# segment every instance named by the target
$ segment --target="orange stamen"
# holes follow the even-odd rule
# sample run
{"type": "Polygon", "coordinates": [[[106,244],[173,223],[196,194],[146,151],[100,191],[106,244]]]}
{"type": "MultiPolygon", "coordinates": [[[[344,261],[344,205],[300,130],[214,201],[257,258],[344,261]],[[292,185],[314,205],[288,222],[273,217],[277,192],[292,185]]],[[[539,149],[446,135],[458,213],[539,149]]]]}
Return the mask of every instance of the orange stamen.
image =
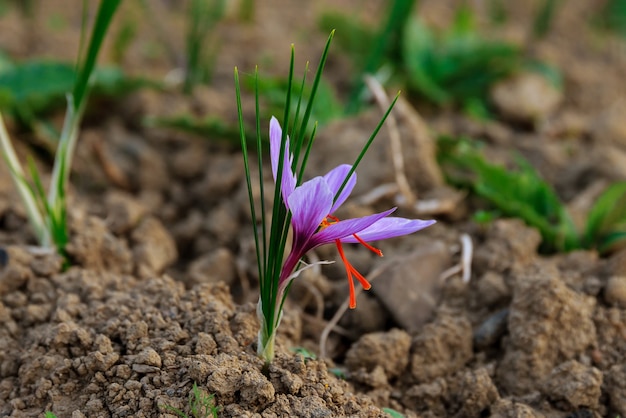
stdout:
{"type": "Polygon", "coordinates": [[[383,255],[382,251],[372,246],[360,238],[357,234],[353,234],[354,238],[362,245],[379,256],[382,257],[383,255]]]}
{"type": "Polygon", "coordinates": [[[338,249],[339,254],[346,268],[346,272],[348,277],[349,287],[349,305],[350,309],[354,309],[356,306],[356,302],[355,289],[354,285],[353,276],[359,281],[365,290],[369,290],[371,288],[371,284],[355,269],[347,259],[344,253],[340,239],[335,241],[338,249]]]}

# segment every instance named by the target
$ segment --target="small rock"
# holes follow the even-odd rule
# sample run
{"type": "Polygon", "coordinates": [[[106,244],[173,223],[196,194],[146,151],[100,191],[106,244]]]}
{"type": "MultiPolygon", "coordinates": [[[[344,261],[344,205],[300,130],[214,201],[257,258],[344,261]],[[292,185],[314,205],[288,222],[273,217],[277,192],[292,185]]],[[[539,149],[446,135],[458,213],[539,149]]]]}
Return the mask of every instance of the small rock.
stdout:
{"type": "Polygon", "coordinates": [[[510,394],[517,395],[526,393],[535,389],[538,381],[546,379],[555,367],[565,361],[577,358],[596,342],[596,329],[593,316],[596,305],[596,299],[576,292],[567,287],[554,264],[546,261],[526,266],[514,279],[513,299],[509,309],[507,342],[504,355],[498,366],[497,374],[501,388],[510,394]]]}
{"type": "Polygon", "coordinates": [[[210,212],[206,218],[204,226],[206,230],[212,234],[216,239],[217,243],[225,245],[232,243],[238,232],[240,227],[237,211],[228,203],[224,203],[219,205],[210,212]]]}
{"type": "Polygon", "coordinates": [[[421,383],[429,382],[436,378],[450,374],[462,368],[472,356],[472,328],[468,319],[453,312],[440,311],[435,321],[426,325],[422,331],[413,340],[411,349],[410,368],[412,376],[416,382],[421,383]]]}
{"type": "Polygon", "coordinates": [[[626,102],[623,100],[617,102],[606,111],[601,113],[594,125],[593,136],[604,143],[608,142],[618,146],[623,149],[626,149],[626,122],[624,118],[624,115],[626,111],[626,102]]]}
{"type": "Polygon", "coordinates": [[[617,364],[612,366],[606,375],[606,383],[605,387],[610,400],[610,405],[619,416],[626,416],[626,364],[617,364]]]}
{"type": "Polygon", "coordinates": [[[172,238],[160,221],[155,218],[150,217],[144,219],[132,233],[133,249],[136,264],[137,274],[144,278],[161,274],[163,270],[175,261],[178,255],[176,245],[172,238]]]}
{"type": "Polygon", "coordinates": [[[604,292],[604,298],[608,304],[622,308],[626,308],[626,276],[611,276],[608,280],[605,287],[604,292]]]}
{"type": "Polygon", "coordinates": [[[508,117],[512,119],[524,122],[533,122],[539,119],[545,118],[551,114],[557,107],[561,101],[563,96],[561,91],[554,86],[544,77],[536,73],[526,72],[500,82],[495,85],[491,92],[491,97],[498,110],[508,117]]]}
{"type": "Polygon", "coordinates": [[[458,381],[460,385],[459,392],[459,398],[463,400],[460,410],[456,415],[462,417],[474,417],[483,416],[484,413],[499,397],[498,391],[491,378],[486,368],[482,368],[472,371],[468,371],[463,374],[458,381]]]}
{"type": "Polygon", "coordinates": [[[420,248],[412,254],[392,265],[384,272],[385,280],[384,286],[374,286],[372,291],[389,311],[398,324],[410,332],[418,330],[432,315],[433,310],[438,305],[442,287],[440,275],[450,264],[450,252],[444,243],[440,241],[435,241],[427,248],[420,248]]]}
{"type": "Polygon", "coordinates": [[[136,356],[134,363],[137,364],[147,365],[151,366],[160,367],[162,363],[161,358],[157,352],[153,348],[148,347],[136,356]]]}
{"type": "Polygon", "coordinates": [[[405,369],[408,363],[408,358],[411,341],[409,334],[404,331],[397,329],[393,329],[388,332],[381,332],[366,334],[361,337],[355,344],[353,344],[347,353],[345,362],[347,367],[352,370],[356,370],[362,368],[370,372],[377,366],[381,367],[387,378],[394,378],[401,374],[405,369]]]}
{"type": "Polygon", "coordinates": [[[476,282],[477,298],[481,306],[494,306],[510,298],[512,293],[510,288],[506,283],[502,274],[490,271],[488,271],[476,282]]]}
{"type": "Polygon", "coordinates": [[[204,148],[197,144],[193,144],[175,153],[171,161],[171,167],[174,175],[185,180],[189,180],[202,174],[207,164],[207,156],[204,148]]]}
{"type": "Polygon", "coordinates": [[[554,368],[550,374],[541,386],[542,392],[549,398],[554,401],[565,401],[571,409],[576,409],[581,407],[596,408],[598,404],[601,393],[602,381],[602,373],[594,367],[584,365],[575,360],[570,360],[554,368]]]}
{"type": "Polygon", "coordinates": [[[413,386],[406,391],[402,399],[402,404],[413,411],[420,412],[426,412],[430,414],[429,416],[447,416],[446,406],[449,389],[444,378],[437,378],[434,381],[413,386]]]}
{"type": "Polygon", "coordinates": [[[226,248],[219,248],[213,252],[200,257],[192,262],[188,270],[188,279],[187,284],[191,287],[197,284],[204,283],[212,283],[223,282],[230,286],[232,285],[236,277],[235,264],[235,260],[233,254],[226,248]]]}
{"type": "Polygon", "coordinates": [[[202,182],[192,188],[195,195],[203,196],[207,201],[215,201],[219,198],[230,192],[239,184],[243,177],[244,172],[242,159],[237,156],[225,156],[221,155],[212,158],[208,163],[208,169],[202,182]]]}
{"type": "Polygon", "coordinates": [[[483,349],[492,345],[499,341],[501,337],[505,334],[507,328],[507,324],[509,309],[505,308],[489,316],[486,320],[481,323],[475,331],[473,337],[473,341],[475,346],[480,349],[483,349]]]}
{"type": "Polygon", "coordinates": [[[498,399],[491,408],[491,413],[490,418],[545,418],[545,415],[540,412],[535,410],[528,405],[508,399],[498,399]]]}
{"type": "Polygon", "coordinates": [[[147,211],[145,206],[140,202],[129,194],[117,191],[110,191],[105,198],[105,204],[107,216],[106,223],[110,230],[114,233],[118,235],[122,234],[130,230],[136,226],[147,211]]]}

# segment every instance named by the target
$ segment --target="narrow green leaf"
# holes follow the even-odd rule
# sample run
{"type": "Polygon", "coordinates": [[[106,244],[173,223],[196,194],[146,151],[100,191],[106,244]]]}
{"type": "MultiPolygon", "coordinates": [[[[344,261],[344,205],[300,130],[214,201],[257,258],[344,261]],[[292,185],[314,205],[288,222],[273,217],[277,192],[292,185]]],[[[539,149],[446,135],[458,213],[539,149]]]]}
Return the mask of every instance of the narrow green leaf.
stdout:
{"type": "Polygon", "coordinates": [[[600,195],[590,210],[588,216],[584,235],[586,246],[591,246],[595,243],[599,244],[602,237],[610,233],[615,228],[626,225],[626,182],[619,182],[611,185],[600,195]]]}
{"type": "Polygon", "coordinates": [[[79,112],[83,105],[85,97],[87,93],[89,80],[94,69],[100,48],[108,30],[109,25],[121,1],[122,0],[102,0],[97,15],[89,44],[87,48],[85,59],[78,72],[76,83],[73,90],[74,104],[74,111],[79,112]]]}

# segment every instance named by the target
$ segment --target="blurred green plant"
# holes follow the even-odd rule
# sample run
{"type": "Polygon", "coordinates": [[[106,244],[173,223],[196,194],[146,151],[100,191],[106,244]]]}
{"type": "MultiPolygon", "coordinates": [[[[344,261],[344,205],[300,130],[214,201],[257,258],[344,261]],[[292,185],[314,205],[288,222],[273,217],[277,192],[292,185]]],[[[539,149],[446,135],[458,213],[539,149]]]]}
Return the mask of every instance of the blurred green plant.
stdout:
{"type": "MultiPolygon", "coordinates": [[[[357,112],[363,102],[364,92],[362,78],[363,73],[376,74],[389,67],[395,79],[400,78],[412,92],[439,106],[459,105],[469,113],[482,117],[489,116],[488,97],[489,88],[499,80],[526,66],[530,66],[521,47],[507,42],[488,39],[480,35],[474,14],[470,7],[464,4],[457,11],[450,27],[442,31],[432,29],[412,13],[416,1],[408,0],[398,0],[389,3],[388,17],[380,30],[376,31],[351,16],[332,13],[322,15],[318,23],[325,31],[333,26],[341,28],[337,38],[340,45],[355,63],[357,78],[347,104],[348,113],[357,112]]],[[[535,27],[537,37],[548,30],[555,8],[555,0],[546,0],[536,16],[535,27]]],[[[499,18],[505,18],[504,7],[498,7],[499,18]]],[[[500,4],[493,1],[492,8],[500,4]]]]}
{"type": "Polygon", "coordinates": [[[131,44],[137,35],[137,23],[135,19],[127,17],[123,22],[120,28],[113,38],[112,47],[112,59],[117,65],[121,64],[131,44]]]}
{"type": "Polygon", "coordinates": [[[49,411],[46,411],[44,415],[44,418],[57,418],[55,414],[49,411]]]}
{"type": "Polygon", "coordinates": [[[403,64],[409,87],[414,91],[428,100],[440,106],[454,104],[461,105],[467,110],[481,113],[487,110],[487,99],[489,88],[497,81],[511,74],[522,65],[523,59],[522,52],[519,47],[505,42],[488,40],[478,34],[473,13],[465,6],[458,10],[452,26],[445,32],[437,33],[429,28],[418,18],[411,18],[407,23],[403,39],[403,64]]]}
{"type": "Polygon", "coordinates": [[[226,0],[191,0],[188,15],[188,24],[186,40],[186,68],[183,89],[185,93],[190,94],[195,84],[207,83],[211,78],[216,56],[216,45],[211,43],[210,36],[216,25],[222,17],[225,9],[226,0]]]}
{"type": "Polygon", "coordinates": [[[542,4],[539,8],[536,14],[533,22],[532,31],[532,39],[540,39],[545,37],[549,33],[558,8],[558,0],[544,0],[542,4]]]}
{"type": "MultiPolygon", "coordinates": [[[[615,183],[604,192],[589,211],[584,231],[578,232],[565,206],[548,183],[543,180],[529,163],[520,157],[516,159],[517,168],[513,171],[488,162],[482,154],[480,143],[464,138],[441,137],[438,142],[438,159],[449,181],[456,185],[469,188],[474,193],[490,202],[502,215],[520,218],[529,225],[538,229],[543,239],[541,250],[545,252],[566,251],[583,248],[594,248],[603,254],[626,245],[626,182],[615,183]]],[[[484,211],[480,218],[486,221],[496,213],[492,212],[487,216],[484,211]]]]}
{"type": "Polygon", "coordinates": [[[604,29],[615,32],[622,36],[626,36],[626,0],[607,0],[599,12],[593,19],[594,23],[604,29]]]}
{"type": "MultiPolygon", "coordinates": [[[[202,138],[213,140],[223,140],[239,147],[240,145],[240,135],[239,128],[233,125],[226,124],[222,118],[209,116],[202,118],[197,118],[190,115],[182,115],[170,117],[146,117],[143,122],[145,126],[172,129],[192,134],[202,138]]],[[[255,146],[256,138],[254,135],[248,135],[246,139],[249,146],[255,146]]],[[[268,143],[268,139],[264,136],[263,141],[264,146],[268,143]]]]}
{"type": "Polygon", "coordinates": [[[416,4],[416,0],[396,0],[389,2],[387,17],[380,29],[377,31],[349,16],[336,13],[328,13],[321,16],[318,24],[324,32],[339,28],[338,41],[343,50],[350,55],[355,64],[357,77],[353,82],[351,92],[346,107],[346,113],[351,114],[357,113],[361,108],[365,91],[363,78],[363,74],[374,74],[390,62],[398,62],[400,58],[400,48],[404,27],[416,4]]]}
{"type": "Polygon", "coordinates": [[[182,418],[210,418],[208,417],[217,418],[220,407],[215,406],[215,396],[212,394],[209,395],[205,393],[194,383],[189,395],[188,403],[189,415],[180,409],[167,405],[159,405],[169,412],[172,412],[182,418]]]}
{"type": "MultiPolygon", "coordinates": [[[[77,74],[75,66],[69,63],[52,61],[41,59],[34,59],[19,63],[15,63],[7,59],[0,66],[0,108],[12,116],[19,125],[26,128],[33,129],[40,123],[40,117],[51,111],[58,109],[62,105],[67,93],[72,90],[76,82],[77,74]]],[[[94,69],[89,82],[92,95],[100,97],[117,97],[147,86],[157,88],[158,84],[144,79],[127,77],[120,68],[112,67],[94,69]]]]}
{"type": "MultiPolygon", "coordinates": [[[[0,114],[0,148],[27,212],[29,220],[40,245],[45,248],[54,248],[60,255],[65,255],[65,247],[68,241],[68,231],[66,211],[66,197],[65,192],[79,128],[90,88],[90,83],[99,51],[112,19],[119,5],[122,0],[101,0],[95,20],[88,46],[84,54],[80,51],[74,83],[67,96],[67,112],[57,149],[48,195],[46,196],[41,179],[31,159],[28,166],[33,183],[28,181],[14,150],[0,114]]],[[[86,26],[86,18],[82,23],[86,26]]]]}

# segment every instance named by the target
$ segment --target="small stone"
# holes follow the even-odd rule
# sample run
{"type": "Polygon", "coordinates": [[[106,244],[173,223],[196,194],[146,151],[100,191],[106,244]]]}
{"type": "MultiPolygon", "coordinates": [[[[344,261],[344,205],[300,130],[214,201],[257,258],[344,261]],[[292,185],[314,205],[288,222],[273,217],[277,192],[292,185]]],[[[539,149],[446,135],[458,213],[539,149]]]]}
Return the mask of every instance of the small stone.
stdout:
{"type": "Polygon", "coordinates": [[[188,285],[192,287],[197,284],[206,283],[212,283],[223,282],[230,286],[234,281],[236,277],[235,264],[235,260],[233,254],[227,248],[218,248],[217,250],[208,254],[204,255],[192,262],[188,270],[188,285]]]}
{"type": "Polygon", "coordinates": [[[134,363],[135,364],[147,365],[151,366],[160,367],[162,363],[161,358],[157,352],[153,349],[149,347],[145,349],[140,353],[136,357],[134,363]]]}
{"type": "Polygon", "coordinates": [[[436,378],[445,376],[461,369],[471,358],[473,354],[472,347],[472,328],[468,319],[453,312],[441,310],[434,322],[427,324],[424,328],[413,340],[411,349],[410,366],[410,371],[414,380],[418,383],[424,383],[429,382],[436,378]]]}
{"type": "Polygon", "coordinates": [[[136,229],[132,232],[133,248],[138,276],[145,278],[160,274],[171,264],[176,260],[178,255],[176,245],[171,236],[160,221],[155,218],[150,217],[143,220],[136,229]]]}
{"type": "Polygon", "coordinates": [[[626,308],[626,276],[611,276],[608,280],[605,287],[604,292],[604,298],[608,304],[622,308],[626,308]]]}
{"type": "Polygon", "coordinates": [[[544,77],[536,73],[526,72],[504,80],[496,84],[491,92],[491,97],[496,107],[506,116],[512,119],[524,122],[533,122],[547,117],[554,111],[562,100],[562,92],[553,85],[544,77]]]}
{"type": "Polygon", "coordinates": [[[619,416],[626,416],[626,364],[617,364],[612,366],[606,375],[606,388],[610,402],[610,405],[619,416]]]}
{"type": "Polygon", "coordinates": [[[108,192],[105,198],[105,206],[107,215],[106,222],[111,231],[118,235],[122,234],[130,230],[136,226],[147,211],[145,206],[140,202],[129,194],[118,191],[108,192]]]}
{"type": "Polygon", "coordinates": [[[404,331],[397,329],[393,329],[388,332],[381,332],[366,334],[361,337],[355,344],[353,344],[347,353],[345,362],[349,369],[354,370],[363,368],[369,372],[380,366],[387,378],[391,378],[396,377],[404,371],[408,363],[408,358],[411,341],[409,334],[404,331]]]}

